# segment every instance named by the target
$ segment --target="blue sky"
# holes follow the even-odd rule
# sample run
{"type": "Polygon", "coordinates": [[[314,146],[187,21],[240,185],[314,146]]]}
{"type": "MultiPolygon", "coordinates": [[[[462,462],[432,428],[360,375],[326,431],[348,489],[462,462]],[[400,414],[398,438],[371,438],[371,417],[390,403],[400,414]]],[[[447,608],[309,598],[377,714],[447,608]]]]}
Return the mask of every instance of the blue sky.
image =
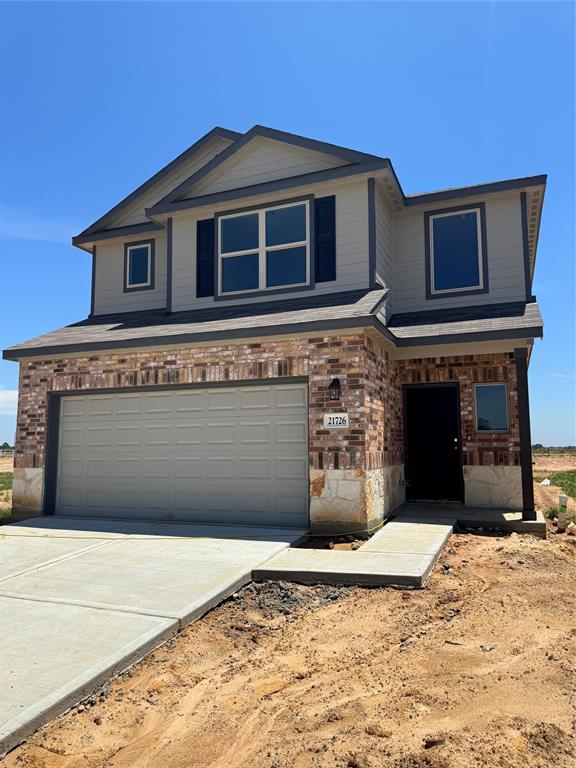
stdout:
{"type": "MultiPolygon", "coordinates": [[[[575,375],[574,342],[575,248],[574,233],[574,5],[570,2],[331,3],[5,2],[1,4],[1,119],[0,344],[1,348],[85,317],[89,309],[90,256],[70,246],[70,239],[216,124],[241,131],[259,123],[391,158],[406,193],[544,173],[549,174],[535,283],[545,320],[545,341],[536,343],[530,369],[533,442],[576,444],[574,402],[575,375]]],[[[0,362],[0,442],[13,439],[17,364],[0,362]]]]}

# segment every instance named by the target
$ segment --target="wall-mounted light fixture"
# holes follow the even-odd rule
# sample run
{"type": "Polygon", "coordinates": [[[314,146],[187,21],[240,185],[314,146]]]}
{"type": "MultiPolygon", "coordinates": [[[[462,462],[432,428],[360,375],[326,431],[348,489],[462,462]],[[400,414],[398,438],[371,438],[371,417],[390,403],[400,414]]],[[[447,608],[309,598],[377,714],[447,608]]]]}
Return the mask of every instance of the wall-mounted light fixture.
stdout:
{"type": "Polygon", "coordinates": [[[341,392],[341,387],[339,378],[334,378],[329,385],[330,399],[332,401],[340,400],[341,392]]]}

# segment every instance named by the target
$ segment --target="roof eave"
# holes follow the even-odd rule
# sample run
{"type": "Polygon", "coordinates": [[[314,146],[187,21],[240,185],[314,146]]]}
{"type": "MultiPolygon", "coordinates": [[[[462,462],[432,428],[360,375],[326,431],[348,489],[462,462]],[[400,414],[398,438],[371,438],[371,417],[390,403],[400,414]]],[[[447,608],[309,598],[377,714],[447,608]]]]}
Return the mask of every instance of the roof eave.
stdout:
{"type": "Polygon", "coordinates": [[[105,226],[107,221],[118,214],[141,194],[145,192],[154,184],[170,173],[178,164],[210,142],[216,136],[228,139],[234,142],[241,138],[243,134],[224,128],[216,126],[160,170],[148,179],[131,193],[114,206],[105,214],[77,235],[73,240],[101,231],[105,226]]]}

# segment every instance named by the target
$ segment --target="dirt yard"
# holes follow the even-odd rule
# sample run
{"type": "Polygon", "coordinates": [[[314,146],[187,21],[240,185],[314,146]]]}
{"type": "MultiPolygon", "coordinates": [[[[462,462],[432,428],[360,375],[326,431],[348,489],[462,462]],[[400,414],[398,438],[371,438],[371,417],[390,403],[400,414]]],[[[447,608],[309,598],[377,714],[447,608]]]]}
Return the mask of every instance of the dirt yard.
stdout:
{"type": "MultiPolygon", "coordinates": [[[[559,502],[559,495],[563,493],[562,489],[555,485],[543,486],[539,482],[548,475],[552,475],[557,472],[561,472],[576,469],[576,455],[572,454],[560,454],[547,456],[539,454],[534,456],[533,463],[533,469],[536,480],[534,484],[535,492],[535,506],[545,514],[551,509],[557,509],[559,502]]],[[[576,500],[572,498],[568,498],[568,512],[571,518],[576,515],[576,500]]]]}
{"type": "Polygon", "coordinates": [[[552,533],[547,541],[520,536],[454,535],[425,590],[307,587],[273,583],[250,586],[179,635],[80,707],[55,721],[5,758],[6,768],[289,768],[572,768],[576,763],[576,538],[552,533]]]}
{"type": "Polygon", "coordinates": [[[0,457],[0,518],[10,516],[12,509],[12,497],[11,482],[9,490],[5,486],[6,484],[1,476],[4,473],[13,473],[13,457],[0,457]]]}

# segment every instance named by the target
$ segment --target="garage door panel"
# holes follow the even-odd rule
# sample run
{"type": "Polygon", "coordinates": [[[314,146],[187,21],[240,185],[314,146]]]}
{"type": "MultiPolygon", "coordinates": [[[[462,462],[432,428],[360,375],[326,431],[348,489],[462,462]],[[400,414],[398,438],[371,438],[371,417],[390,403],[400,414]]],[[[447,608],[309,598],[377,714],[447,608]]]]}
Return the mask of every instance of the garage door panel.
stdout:
{"type": "Polygon", "coordinates": [[[272,461],[270,457],[255,457],[242,457],[240,460],[240,478],[248,480],[265,480],[269,479],[271,475],[272,461]]]}
{"type": "Polygon", "coordinates": [[[115,412],[116,416],[129,417],[139,416],[142,412],[143,406],[142,396],[128,395],[118,395],[116,401],[115,412]]]}
{"type": "Polygon", "coordinates": [[[99,396],[95,396],[91,398],[87,398],[87,413],[88,417],[95,416],[106,416],[110,417],[114,415],[114,406],[115,402],[113,396],[109,396],[103,397],[99,396]]]}
{"type": "Polygon", "coordinates": [[[280,444],[285,443],[298,443],[303,444],[307,442],[307,423],[304,421],[279,421],[275,423],[276,437],[276,442],[280,444]]]}
{"type": "Polygon", "coordinates": [[[151,457],[144,460],[144,470],[145,478],[152,479],[163,479],[170,478],[172,474],[172,463],[170,458],[167,458],[158,456],[156,457],[151,457]]]}
{"type": "Polygon", "coordinates": [[[86,438],[87,446],[111,448],[113,443],[113,436],[114,432],[113,428],[102,428],[91,425],[86,428],[86,438]]]}
{"type": "Polygon", "coordinates": [[[83,474],[83,462],[81,458],[70,457],[61,459],[61,476],[67,479],[82,478],[83,474]]]}
{"type": "Polygon", "coordinates": [[[234,421],[220,422],[212,421],[207,422],[206,441],[207,445],[235,445],[237,442],[237,425],[234,421]]]}
{"type": "Polygon", "coordinates": [[[61,447],[65,448],[72,447],[81,447],[84,443],[84,427],[66,427],[61,430],[59,443],[61,447]]]}
{"type": "Polygon", "coordinates": [[[172,394],[151,394],[146,397],[144,403],[144,409],[146,414],[170,414],[172,410],[172,394]]]}
{"type": "Polygon", "coordinates": [[[174,411],[179,414],[192,413],[201,413],[206,410],[205,391],[196,391],[192,392],[178,392],[173,395],[174,411]]]}
{"type": "Polygon", "coordinates": [[[307,395],[305,384],[273,385],[239,386],[105,395],[65,396],[61,401],[56,511],[61,514],[128,517],[288,525],[308,525],[307,395]]]}
{"type": "Polygon", "coordinates": [[[308,469],[308,463],[306,459],[295,457],[277,457],[275,463],[276,470],[275,477],[280,480],[302,480],[307,477],[308,469]]]}
{"type": "Polygon", "coordinates": [[[255,409],[266,410],[270,410],[271,400],[271,395],[270,388],[262,386],[257,388],[242,388],[240,391],[241,408],[246,411],[250,411],[255,409]]]}
{"type": "Polygon", "coordinates": [[[109,479],[111,474],[111,461],[105,457],[100,459],[90,459],[86,460],[86,477],[91,478],[109,479]]]}
{"type": "Polygon", "coordinates": [[[115,445],[118,447],[140,446],[141,442],[141,429],[137,426],[122,426],[118,425],[115,429],[115,445]]]}
{"type": "Polygon", "coordinates": [[[276,401],[277,407],[285,409],[294,407],[305,408],[306,406],[306,389],[299,385],[295,385],[293,386],[279,386],[275,389],[276,401]]]}
{"type": "Polygon", "coordinates": [[[204,425],[201,423],[194,423],[192,424],[176,424],[175,429],[175,445],[203,445],[204,439],[204,425]]]}
{"type": "Polygon", "coordinates": [[[144,433],[143,438],[145,446],[169,446],[173,443],[172,432],[172,425],[161,424],[161,425],[148,426],[144,428],[144,433]]]}
{"type": "Polygon", "coordinates": [[[111,470],[111,477],[120,480],[126,480],[136,478],[141,475],[141,461],[140,457],[116,457],[112,463],[111,470]]]}
{"type": "Polygon", "coordinates": [[[271,441],[271,429],[272,425],[267,421],[253,422],[242,420],[239,426],[240,441],[242,445],[259,444],[269,444],[271,441]]]}
{"type": "Polygon", "coordinates": [[[75,397],[73,398],[65,398],[62,400],[61,413],[61,418],[70,417],[75,417],[84,416],[85,412],[86,398],[82,397],[75,397]]]}
{"type": "Polygon", "coordinates": [[[207,398],[207,409],[209,412],[220,411],[230,411],[238,409],[238,392],[235,388],[230,390],[222,388],[208,391],[207,398]]]}

